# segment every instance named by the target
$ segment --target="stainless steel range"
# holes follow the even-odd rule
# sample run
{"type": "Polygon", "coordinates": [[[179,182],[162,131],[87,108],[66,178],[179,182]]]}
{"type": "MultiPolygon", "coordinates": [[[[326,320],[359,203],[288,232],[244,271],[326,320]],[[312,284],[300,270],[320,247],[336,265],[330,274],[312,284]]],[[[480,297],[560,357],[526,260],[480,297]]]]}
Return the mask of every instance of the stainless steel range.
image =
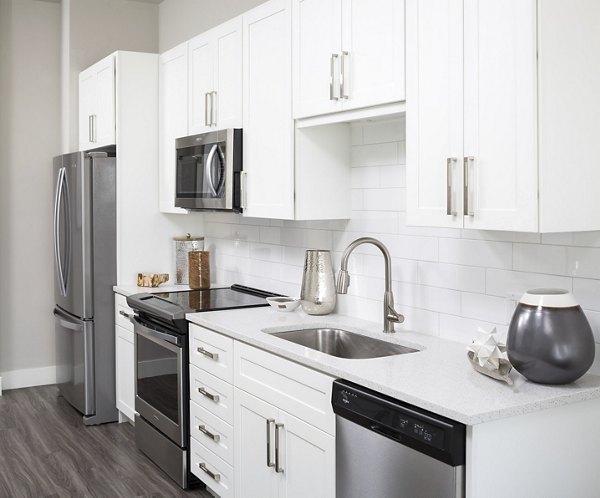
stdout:
{"type": "Polygon", "coordinates": [[[184,317],[188,313],[266,306],[265,298],[277,294],[238,285],[224,288],[160,293],[141,293],[127,297],[127,303],[136,312],[132,318],[135,335],[135,371],[136,383],[135,410],[135,430],[137,447],[152,460],[184,489],[197,480],[189,471],[189,373],[188,366],[189,356],[188,323],[184,317]]]}

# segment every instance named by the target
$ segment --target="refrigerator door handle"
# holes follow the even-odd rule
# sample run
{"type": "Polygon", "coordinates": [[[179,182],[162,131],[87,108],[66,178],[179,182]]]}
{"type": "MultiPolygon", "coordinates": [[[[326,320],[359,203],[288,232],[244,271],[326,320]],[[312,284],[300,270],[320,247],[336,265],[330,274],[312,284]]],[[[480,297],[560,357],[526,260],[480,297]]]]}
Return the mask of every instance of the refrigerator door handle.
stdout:
{"type": "Polygon", "coordinates": [[[65,172],[65,167],[59,169],[59,172],[56,187],[54,214],[54,248],[56,269],[58,280],[59,288],[61,295],[66,296],[66,285],[64,275],[63,264],[60,249],[60,221],[62,209],[62,201],[65,172]]]}

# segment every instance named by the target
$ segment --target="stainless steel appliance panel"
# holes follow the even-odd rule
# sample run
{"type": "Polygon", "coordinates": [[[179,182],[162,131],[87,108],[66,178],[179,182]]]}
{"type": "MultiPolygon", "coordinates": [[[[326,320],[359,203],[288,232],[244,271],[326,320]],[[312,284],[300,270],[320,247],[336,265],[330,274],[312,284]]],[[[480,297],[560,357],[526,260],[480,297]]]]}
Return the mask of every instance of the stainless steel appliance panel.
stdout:
{"type": "Polygon", "coordinates": [[[147,324],[142,324],[137,316],[134,320],[135,362],[135,409],[144,418],[179,446],[183,447],[187,446],[185,425],[187,408],[187,399],[186,386],[184,380],[184,349],[181,344],[176,343],[182,339],[154,328],[147,324]]]}
{"type": "Polygon", "coordinates": [[[69,403],[84,415],[93,415],[95,411],[94,354],[94,324],[90,321],[83,321],[57,308],[54,311],[56,340],[57,346],[57,383],[61,393],[69,403]]]}
{"type": "Polygon", "coordinates": [[[93,319],[91,242],[92,238],[91,207],[92,190],[91,163],[90,158],[84,159],[84,153],[78,152],[54,158],[54,218],[53,222],[55,267],[55,301],[57,306],[71,314],[84,319],[93,319]]]}
{"type": "Polygon", "coordinates": [[[453,467],[345,419],[338,416],[336,420],[336,448],[337,496],[341,498],[463,498],[462,490],[464,470],[463,466],[453,467]]]}

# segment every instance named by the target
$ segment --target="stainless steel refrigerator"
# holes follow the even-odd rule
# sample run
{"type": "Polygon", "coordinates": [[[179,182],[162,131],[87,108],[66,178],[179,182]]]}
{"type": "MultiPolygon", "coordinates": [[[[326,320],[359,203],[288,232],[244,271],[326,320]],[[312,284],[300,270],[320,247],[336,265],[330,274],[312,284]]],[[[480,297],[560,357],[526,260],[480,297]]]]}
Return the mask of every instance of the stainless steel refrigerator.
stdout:
{"type": "Polygon", "coordinates": [[[53,219],[55,276],[55,305],[54,313],[56,340],[57,383],[64,398],[84,416],[84,422],[89,425],[111,422],[118,419],[115,398],[115,363],[114,300],[112,287],[116,282],[116,159],[113,153],[101,152],[78,152],[54,158],[54,215],[53,219]]]}

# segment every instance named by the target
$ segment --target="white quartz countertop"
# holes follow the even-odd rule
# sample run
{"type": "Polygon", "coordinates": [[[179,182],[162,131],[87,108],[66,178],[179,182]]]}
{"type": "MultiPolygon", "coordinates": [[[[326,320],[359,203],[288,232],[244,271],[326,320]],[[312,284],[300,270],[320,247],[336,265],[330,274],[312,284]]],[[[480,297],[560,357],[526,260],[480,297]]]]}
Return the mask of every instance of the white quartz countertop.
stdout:
{"type": "Polygon", "coordinates": [[[530,383],[514,371],[515,386],[510,386],[475,372],[467,360],[465,345],[414,332],[398,331],[392,336],[382,334],[382,325],[339,315],[309,316],[299,309],[294,312],[279,312],[269,307],[187,314],[187,319],[192,322],[336,377],[345,379],[466,424],[473,425],[532,412],[571,403],[600,397],[600,376],[589,372],[573,384],[562,386],[549,386],[530,383]],[[344,359],[331,356],[270,335],[262,330],[274,332],[308,327],[336,327],[419,349],[417,353],[370,359],[344,359]]]}

